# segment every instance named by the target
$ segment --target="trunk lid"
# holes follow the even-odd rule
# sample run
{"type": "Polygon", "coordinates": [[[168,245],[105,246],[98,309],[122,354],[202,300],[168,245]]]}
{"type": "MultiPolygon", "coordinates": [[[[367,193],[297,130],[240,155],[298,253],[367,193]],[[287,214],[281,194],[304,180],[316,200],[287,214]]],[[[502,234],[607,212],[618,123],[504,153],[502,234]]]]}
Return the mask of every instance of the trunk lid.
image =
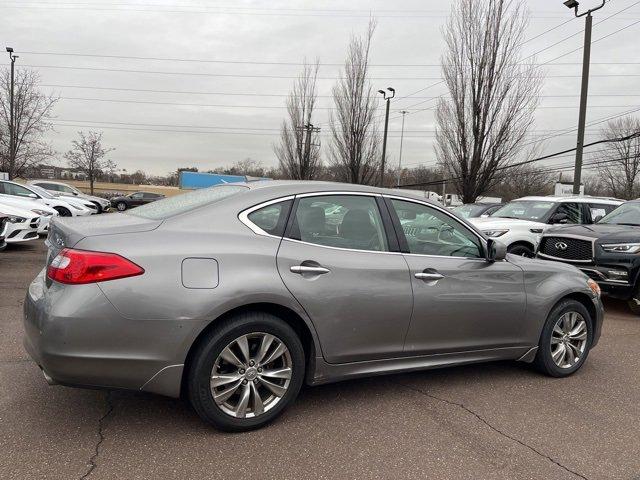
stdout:
{"type": "Polygon", "coordinates": [[[162,220],[152,220],[122,213],[99,215],[84,217],[52,217],[46,244],[48,248],[47,266],[63,248],[73,248],[82,238],[106,235],[136,233],[154,230],[161,224],[162,220]]]}

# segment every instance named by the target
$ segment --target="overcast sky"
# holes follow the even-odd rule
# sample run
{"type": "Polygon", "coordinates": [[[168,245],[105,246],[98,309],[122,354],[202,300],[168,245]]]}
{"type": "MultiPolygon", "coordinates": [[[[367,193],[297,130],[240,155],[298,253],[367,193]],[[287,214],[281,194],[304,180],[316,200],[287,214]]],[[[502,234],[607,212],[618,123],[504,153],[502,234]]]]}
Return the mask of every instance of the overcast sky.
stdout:
{"type": "MultiPolygon", "coordinates": [[[[435,165],[433,97],[447,92],[440,82],[441,28],[446,21],[452,0],[353,1],[246,1],[150,0],[139,2],[124,0],[43,0],[0,0],[0,33],[4,45],[12,46],[20,57],[17,66],[30,66],[40,72],[43,90],[62,96],[55,110],[55,130],[47,135],[60,159],[78,130],[102,130],[106,146],[117,148],[110,155],[120,168],[164,175],[180,166],[195,166],[203,170],[229,165],[250,156],[268,166],[277,164],[273,149],[285,111],[283,102],[304,59],[320,58],[319,108],[315,122],[326,135],[331,88],[341,69],[350,35],[365,32],[370,11],[379,20],[371,54],[371,81],[375,88],[395,87],[398,100],[393,102],[388,149],[391,162],[398,162],[401,121],[398,111],[406,109],[403,165],[435,165]]],[[[529,0],[530,20],[524,54],[535,54],[545,73],[543,95],[532,138],[561,134],[543,143],[542,154],[576,146],[573,129],[577,126],[584,19],[574,19],[561,0],[529,0]]],[[[633,0],[609,0],[604,8],[594,14],[594,25],[588,123],[640,108],[640,2],[633,0]]],[[[599,124],[587,128],[587,141],[599,138],[599,124]]],[[[546,163],[553,166],[571,163],[571,158],[559,158],[546,163]]],[[[595,6],[601,0],[581,0],[584,7],[595,6]]]]}

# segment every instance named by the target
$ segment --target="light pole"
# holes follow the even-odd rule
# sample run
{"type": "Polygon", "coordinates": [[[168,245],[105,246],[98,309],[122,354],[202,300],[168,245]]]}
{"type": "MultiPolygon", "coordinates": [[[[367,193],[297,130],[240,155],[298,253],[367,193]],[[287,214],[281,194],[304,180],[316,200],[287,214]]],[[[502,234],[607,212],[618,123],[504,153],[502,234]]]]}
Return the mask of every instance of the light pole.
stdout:
{"type": "Polygon", "coordinates": [[[379,179],[379,186],[382,187],[384,186],[385,162],[388,127],[390,105],[390,101],[395,95],[395,89],[389,86],[386,90],[392,93],[389,96],[385,90],[379,90],[378,93],[382,94],[386,104],[385,125],[384,132],[382,153],[381,168],[379,179]]]}
{"type": "Polygon", "coordinates": [[[402,118],[401,137],[400,144],[399,159],[397,179],[397,187],[400,187],[401,174],[402,168],[402,156],[403,142],[403,138],[405,119],[405,115],[409,112],[405,110],[403,110],[398,113],[402,114],[402,118]]]}
{"type": "Polygon", "coordinates": [[[11,177],[13,172],[12,172],[15,161],[14,151],[15,147],[14,136],[15,138],[14,129],[15,120],[14,115],[15,110],[14,107],[14,67],[15,61],[18,57],[13,53],[14,51],[12,47],[6,47],[6,50],[9,54],[11,63],[10,96],[10,108],[9,131],[9,162],[10,169],[9,173],[11,177]]]}
{"type": "Polygon", "coordinates": [[[579,3],[577,0],[568,0],[563,3],[569,8],[573,9],[576,17],[580,17],[585,16],[585,29],[583,53],[583,61],[580,104],[579,118],[574,175],[573,195],[578,195],[580,192],[583,149],[585,130],[588,89],[590,61],[591,38],[592,28],[592,12],[601,9],[605,4],[607,0],[602,0],[601,5],[580,14],[578,13],[579,3]]]}

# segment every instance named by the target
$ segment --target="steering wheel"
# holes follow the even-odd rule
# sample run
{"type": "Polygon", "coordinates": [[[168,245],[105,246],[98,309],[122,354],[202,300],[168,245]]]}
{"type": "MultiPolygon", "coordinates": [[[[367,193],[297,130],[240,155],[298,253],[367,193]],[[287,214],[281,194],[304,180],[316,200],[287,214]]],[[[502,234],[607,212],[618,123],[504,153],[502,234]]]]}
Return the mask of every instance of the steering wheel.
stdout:
{"type": "Polygon", "coordinates": [[[453,227],[450,225],[443,223],[438,229],[438,233],[437,240],[440,241],[450,242],[453,238],[453,227]],[[444,232],[448,232],[447,233],[449,237],[448,239],[442,238],[442,236],[444,232]]]}

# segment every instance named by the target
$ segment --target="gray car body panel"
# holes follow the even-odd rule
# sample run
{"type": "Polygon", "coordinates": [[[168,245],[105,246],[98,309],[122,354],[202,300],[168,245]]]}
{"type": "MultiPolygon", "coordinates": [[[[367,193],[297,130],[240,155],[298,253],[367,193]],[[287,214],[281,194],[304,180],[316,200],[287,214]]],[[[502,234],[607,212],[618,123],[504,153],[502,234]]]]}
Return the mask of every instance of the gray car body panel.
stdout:
{"type": "MultiPolygon", "coordinates": [[[[402,192],[377,189],[372,187],[313,182],[259,182],[248,185],[248,192],[159,221],[123,214],[54,220],[49,236],[50,252],[48,262],[62,247],[118,253],[144,268],[144,275],[87,285],[62,285],[47,279],[43,270],[33,282],[25,299],[25,348],[54,381],[69,385],[139,389],[171,396],[179,396],[186,357],[199,336],[219,319],[238,308],[263,308],[268,305],[291,311],[310,333],[312,348],[306,382],[316,384],[360,376],[498,359],[518,359],[535,347],[548,312],[562,297],[573,293],[592,299],[598,323],[602,322],[602,306],[586,285],[586,277],[572,266],[511,257],[500,265],[477,259],[474,266],[459,271],[459,286],[479,286],[481,282],[467,279],[474,268],[495,271],[487,300],[496,300],[500,318],[492,319],[488,312],[481,317],[486,328],[513,325],[507,334],[494,338],[477,325],[470,325],[450,347],[440,348],[418,342],[421,335],[432,334],[441,339],[447,338],[447,322],[461,321],[444,313],[434,326],[418,325],[412,292],[413,256],[390,252],[361,252],[327,248],[256,233],[237,218],[242,211],[271,200],[304,193],[337,191],[397,195],[402,192]],[[326,284],[316,299],[312,287],[322,283],[299,276],[287,278],[289,267],[308,259],[309,251],[316,251],[315,260],[334,263],[334,284],[326,284]],[[208,259],[202,265],[217,269],[216,282],[205,283],[205,288],[190,288],[184,284],[182,264],[186,258],[208,259]],[[343,281],[353,290],[345,296],[343,281]],[[466,336],[475,336],[469,343],[459,341],[466,336]],[[358,293],[366,298],[353,301],[358,293]],[[508,293],[499,292],[502,284],[508,293]]],[[[463,302],[471,316],[475,313],[473,298],[482,299],[478,292],[470,292],[463,302]]],[[[436,290],[428,293],[446,309],[454,304],[436,290]]],[[[442,208],[415,196],[401,194],[405,198],[442,208]]],[[[481,235],[474,227],[465,222],[468,228],[481,235]]]]}

